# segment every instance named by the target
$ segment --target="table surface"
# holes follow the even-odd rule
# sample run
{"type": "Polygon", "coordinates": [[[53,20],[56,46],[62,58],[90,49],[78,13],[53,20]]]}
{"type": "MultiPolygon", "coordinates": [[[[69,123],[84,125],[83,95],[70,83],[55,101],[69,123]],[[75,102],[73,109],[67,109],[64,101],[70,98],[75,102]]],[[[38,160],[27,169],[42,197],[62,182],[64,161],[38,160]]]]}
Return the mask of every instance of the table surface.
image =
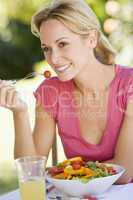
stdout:
{"type": "MultiPolygon", "coordinates": [[[[119,200],[117,199],[124,200],[133,200],[133,183],[128,183],[130,184],[120,185],[112,185],[112,187],[104,194],[102,198],[98,198],[98,200],[119,200]]],[[[0,195],[0,200],[21,200],[20,198],[19,189],[8,193],[1,196],[0,195]]],[[[53,189],[48,195],[47,200],[48,200],[52,199],[49,197],[55,197],[57,194],[59,197],[60,193],[55,189],[53,189]]],[[[78,198],[70,198],[70,200],[78,200],[78,198]]],[[[62,198],[63,200],[65,199],[63,198],[62,198]]],[[[66,199],[68,200],[68,198],[66,199]]]]}

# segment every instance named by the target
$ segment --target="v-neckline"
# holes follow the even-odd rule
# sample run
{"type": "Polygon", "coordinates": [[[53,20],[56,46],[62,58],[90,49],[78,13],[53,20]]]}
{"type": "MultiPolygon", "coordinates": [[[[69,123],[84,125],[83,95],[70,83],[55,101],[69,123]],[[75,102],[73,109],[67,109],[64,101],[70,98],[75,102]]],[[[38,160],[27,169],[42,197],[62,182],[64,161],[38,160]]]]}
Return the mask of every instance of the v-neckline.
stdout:
{"type": "MultiPolygon", "coordinates": [[[[107,110],[106,121],[105,128],[103,132],[103,134],[99,143],[98,144],[94,144],[85,140],[82,135],[81,133],[80,120],[78,115],[76,113],[75,115],[76,124],[78,136],[83,143],[88,146],[96,148],[102,145],[106,132],[107,128],[108,127],[111,114],[111,105],[110,107],[111,102],[112,90],[113,84],[115,81],[119,70],[118,69],[119,66],[116,64],[114,64],[114,69],[115,73],[114,77],[110,83],[109,86],[108,96],[107,103],[107,107],[106,112],[107,110]]],[[[73,80],[72,79],[72,100],[74,100],[74,98],[75,84],[73,80]]],[[[73,108],[75,114],[76,112],[76,108],[74,107],[73,108]]]]}

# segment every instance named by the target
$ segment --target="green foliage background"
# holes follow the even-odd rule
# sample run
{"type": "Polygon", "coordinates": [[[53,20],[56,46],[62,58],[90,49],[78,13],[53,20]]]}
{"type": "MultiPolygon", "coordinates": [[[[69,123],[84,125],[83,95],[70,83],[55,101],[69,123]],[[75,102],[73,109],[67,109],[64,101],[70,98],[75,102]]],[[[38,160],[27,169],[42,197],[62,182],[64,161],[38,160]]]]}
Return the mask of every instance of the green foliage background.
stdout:
{"type": "MultiPolygon", "coordinates": [[[[15,1],[9,0],[0,0],[1,10],[3,12],[2,16],[4,20],[0,19],[0,78],[5,79],[10,79],[21,78],[33,70],[34,64],[42,60],[43,60],[43,56],[40,50],[40,41],[31,34],[30,27],[30,22],[32,14],[44,3],[50,2],[47,0],[44,1],[40,0],[13,0],[15,1]],[[5,23],[1,22],[5,20],[5,23]]],[[[104,22],[109,16],[105,13],[105,4],[108,0],[86,0],[89,5],[93,8],[99,18],[102,26],[104,22]]],[[[126,0],[118,0],[121,4],[125,5],[130,1],[126,0]]]]}
{"type": "MultiPolygon", "coordinates": [[[[0,0],[0,79],[14,79],[23,77],[34,70],[34,65],[39,62],[43,60],[43,56],[40,50],[40,41],[35,37],[31,33],[30,26],[30,22],[32,14],[41,6],[42,2],[45,3],[50,1],[46,0],[44,1],[40,0],[0,0]]],[[[112,37],[112,42],[115,46],[118,51],[121,51],[125,43],[124,41],[128,38],[132,38],[133,30],[133,19],[127,19],[119,13],[115,18],[119,19],[122,23],[122,28],[120,33],[122,40],[116,36],[112,37]]],[[[0,194],[14,189],[18,187],[18,185],[15,173],[11,167],[5,164],[4,167],[0,168],[0,172],[2,172],[3,168],[5,169],[0,177],[0,194]],[[8,174],[8,179],[6,175],[6,174],[8,174]]],[[[87,2],[92,8],[96,13],[100,20],[102,27],[106,19],[111,18],[105,11],[105,4],[109,1],[105,0],[86,0],[87,2]]],[[[126,10],[128,4],[132,3],[132,0],[116,0],[116,2],[119,2],[122,7],[126,10]]],[[[130,63],[133,64],[133,58],[130,63]]]]}

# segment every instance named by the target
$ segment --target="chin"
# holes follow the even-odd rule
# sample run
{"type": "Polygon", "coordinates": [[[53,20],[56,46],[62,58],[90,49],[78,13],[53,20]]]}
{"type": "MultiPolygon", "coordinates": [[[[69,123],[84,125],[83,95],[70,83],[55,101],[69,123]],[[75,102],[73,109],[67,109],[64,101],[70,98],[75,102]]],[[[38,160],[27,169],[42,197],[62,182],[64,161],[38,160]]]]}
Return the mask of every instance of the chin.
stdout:
{"type": "Polygon", "coordinates": [[[61,76],[63,77],[59,76],[58,75],[59,80],[63,82],[72,80],[74,77],[72,76],[65,76],[67,77],[63,76],[65,77],[61,76]]]}

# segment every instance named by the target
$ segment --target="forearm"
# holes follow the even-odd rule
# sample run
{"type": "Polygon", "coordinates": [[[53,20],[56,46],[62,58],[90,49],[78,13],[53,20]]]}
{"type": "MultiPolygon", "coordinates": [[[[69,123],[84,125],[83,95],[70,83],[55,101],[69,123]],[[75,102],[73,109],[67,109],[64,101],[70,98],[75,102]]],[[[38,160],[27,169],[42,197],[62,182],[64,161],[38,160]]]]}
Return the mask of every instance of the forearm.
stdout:
{"type": "Polygon", "coordinates": [[[126,167],[127,166],[124,166],[124,164],[120,161],[119,161],[115,158],[112,159],[104,161],[106,163],[110,163],[120,165],[124,167],[126,169],[125,173],[114,183],[117,184],[126,184],[132,181],[132,177],[130,176],[128,171],[126,167]]]}
{"type": "Polygon", "coordinates": [[[26,112],[14,113],[13,114],[14,120],[15,136],[14,154],[15,159],[16,158],[24,156],[32,155],[36,155],[35,145],[34,144],[33,140],[32,133],[31,129],[28,115],[28,111],[24,111],[26,112]]]}

